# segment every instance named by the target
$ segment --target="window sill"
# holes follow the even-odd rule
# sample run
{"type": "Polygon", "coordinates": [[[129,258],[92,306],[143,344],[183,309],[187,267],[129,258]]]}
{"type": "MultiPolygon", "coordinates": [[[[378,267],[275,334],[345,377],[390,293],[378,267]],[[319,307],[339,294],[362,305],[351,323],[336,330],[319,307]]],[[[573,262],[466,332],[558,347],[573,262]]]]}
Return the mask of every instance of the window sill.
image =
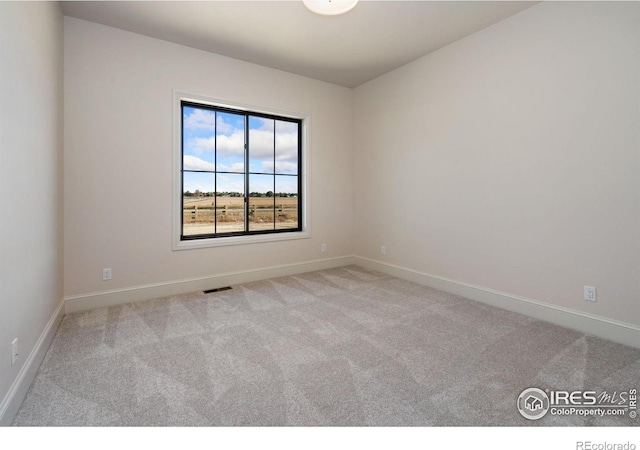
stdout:
{"type": "Polygon", "coordinates": [[[240,245],[273,242],[302,239],[306,239],[312,237],[308,231],[296,231],[294,232],[284,232],[271,234],[257,235],[234,236],[226,237],[202,239],[186,240],[179,240],[174,241],[173,247],[173,251],[204,248],[217,247],[240,245]]]}

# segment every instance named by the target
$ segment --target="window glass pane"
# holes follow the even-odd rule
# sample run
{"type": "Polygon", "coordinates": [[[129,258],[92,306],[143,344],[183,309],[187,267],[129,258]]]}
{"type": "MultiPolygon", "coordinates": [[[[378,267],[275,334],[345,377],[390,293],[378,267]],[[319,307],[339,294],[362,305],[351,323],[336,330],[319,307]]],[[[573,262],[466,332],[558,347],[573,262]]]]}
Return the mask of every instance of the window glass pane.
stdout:
{"type": "Polygon", "coordinates": [[[274,120],[253,116],[249,116],[249,165],[250,172],[257,173],[274,173],[274,120]]]}
{"type": "Polygon", "coordinates": [[[298,176],[280,176],[276,175],[276,196],[275,201],[276,229],[298,228],[298,204],[299,200],[298,195],[298,176]]]}
{"type": "Polygon", "coordinates": [[[210,173],[195,173],[185,172],[183,182],[183,236],[189,236],[207,234],[212,234],[215,232],[214,227],[214,209],[215,205],[214,186],[214,174],[210,173]]]}
{"type": "Polygon", "coordinates": [[[298,123],[283,121],[275,121],[275,171],[279,174],[298,174],[298,138],[299,128],[298,123]]]}
{"type": "Polygon", "coordinates": [[[182,120],[182,180],[183,184],[182,235],[191,238],[198,238],[283,230],[296,230],[301,228],[299,213],[300,152],[301,122],[280,117],[229,109],[183,101],[181,106],[182,120]]]}
{"type": "Polygon", "coordinates": [[[244,214],[244,175],[230,174],[221,174],[217,174],[216,217],[217,222],[216,227],[216,233],[240,232],[245,231],[244,214]]]}
{"type": "Polygon", "coordinates": [[[215,112],[208,110],[185,106],[183,109],[183,170],[206,170],[211,171],[215,170],[215,112]]]}
{"type": "Polygon", "coordinates": [[[274,230],[274,177],[271,175],[255,175],[251,174],[249,177],[249,231],[274,230]]]}
{"type": "Polygon", "coordinates": [[[235,114],[224,112],[217,112],[217,172],[230,172],[243,173],[245,161],[244,153],[245,137],[245,119],[243,115],[235,114]]]}

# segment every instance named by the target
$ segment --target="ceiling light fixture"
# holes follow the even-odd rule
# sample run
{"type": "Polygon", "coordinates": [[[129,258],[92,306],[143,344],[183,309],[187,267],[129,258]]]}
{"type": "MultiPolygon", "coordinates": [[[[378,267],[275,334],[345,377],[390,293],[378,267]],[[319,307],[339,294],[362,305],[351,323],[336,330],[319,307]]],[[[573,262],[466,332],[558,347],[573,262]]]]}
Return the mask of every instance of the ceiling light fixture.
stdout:
{"type": "Polygon", "coordinates": [[[315,13],[323,15],[338,15],[346,13],[355,7],[359,0],[303,0],[303,2],[308,9],[315,13]]]}

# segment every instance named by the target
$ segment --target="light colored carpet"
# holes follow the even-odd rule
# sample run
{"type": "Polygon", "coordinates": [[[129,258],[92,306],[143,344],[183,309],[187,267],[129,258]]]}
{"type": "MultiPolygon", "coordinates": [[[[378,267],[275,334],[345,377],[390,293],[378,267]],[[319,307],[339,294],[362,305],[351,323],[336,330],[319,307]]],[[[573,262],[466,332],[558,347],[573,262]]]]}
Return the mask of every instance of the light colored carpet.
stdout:
{"type": "Polygon", "coordinates": [[[594,425],[638,425],[630,418],[545,417],[537,422],[522,418],[515,407],[518,395],[524,388],[627,390],[638,386],[640,378],[640,351],[354,266],[340,268],[234,286],[232,290],[204,295],[200,292],[66,315],[13,424],[19,426],[153,426],[284,425],[317,426],[594,425]]]}

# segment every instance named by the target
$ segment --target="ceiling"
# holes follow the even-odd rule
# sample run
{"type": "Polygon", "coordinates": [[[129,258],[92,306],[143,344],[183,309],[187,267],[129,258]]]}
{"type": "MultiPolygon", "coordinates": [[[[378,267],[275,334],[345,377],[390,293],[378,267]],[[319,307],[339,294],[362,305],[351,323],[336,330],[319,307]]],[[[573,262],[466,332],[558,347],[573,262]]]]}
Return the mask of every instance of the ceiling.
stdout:
{"type": "Polygon", "coordinates": [[[531,6],[538,2],[482,1],[457,2],[451,1],[361,1],[353,10],[341,16],[320,16],[308,11],[301,1],[62,1],[65,15],[90,21],[285,71],[348,87],[357,86],[470,34],[480,30],[531,6]]]}

